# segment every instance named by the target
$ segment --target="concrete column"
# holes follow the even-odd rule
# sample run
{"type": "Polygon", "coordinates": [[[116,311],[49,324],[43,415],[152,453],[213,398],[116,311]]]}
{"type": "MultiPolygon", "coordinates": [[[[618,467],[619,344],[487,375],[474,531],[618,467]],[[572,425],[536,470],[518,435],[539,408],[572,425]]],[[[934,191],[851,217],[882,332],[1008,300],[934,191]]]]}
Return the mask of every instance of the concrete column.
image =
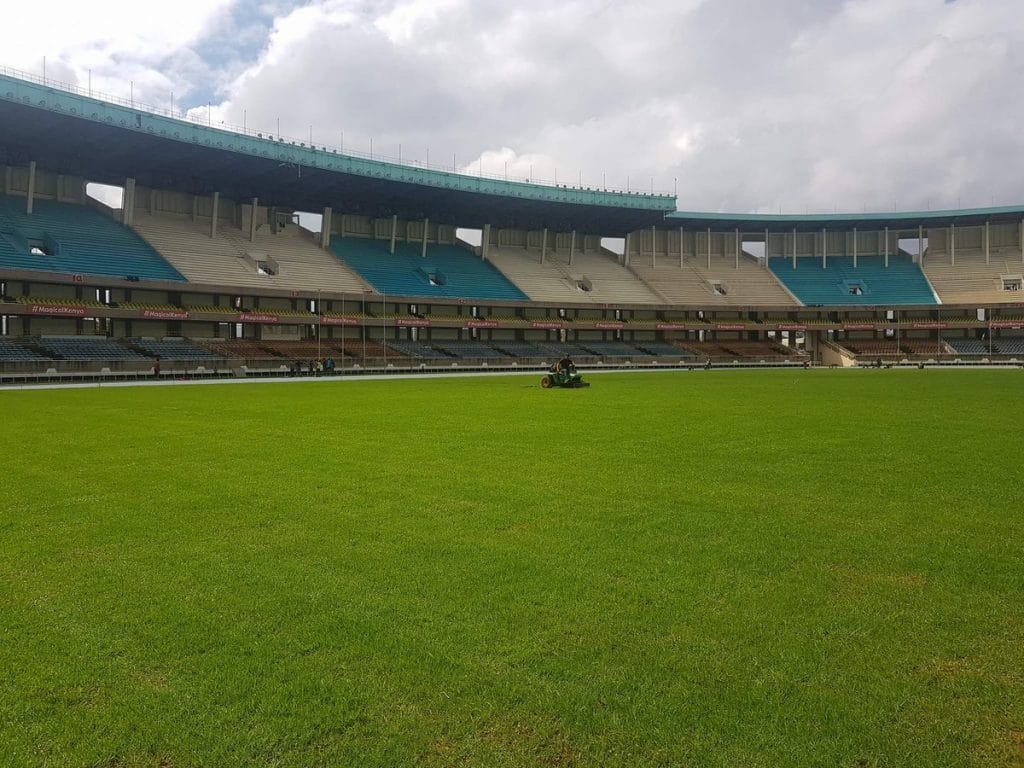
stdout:
{"type": "Polygon", "coordinates": [[[857,233],[857,229],[855,226],[853,229],[853,249],[852,247],[853,265],[854,269],[858,268],[857,267],[858,251],[857,233]]]}
{"type": "MultiPolygon", "coordinates": [[[[572,266],[574,258],[576,238],[576,230],[573,230],[571,233],[568,265],[572,266]]],[[[652,258],[653,260],[653,253],[652,258]]]]}
{"type": "Polygon", "coordinates": [[[397,234],[397,214],[392,215],[389,253],[393,255],[395,253],[397,234]]]}
{"type": "Polygon", "coordinates": [[[9,195],[11,190],[12,168],[9,166],[5,166],[4,169],[3,192],[5,195],[9,195]]]}
{"type": "Polygon", "coordinates": [[[764,267],[767,269],[769,265],[769,242],[770,236],[769,231],[766,227],[765,232],[765,244],[764,263],[764,267]]]}
{"type": "Polygon", "coordinates": [[[684,263],[684,231],[681,226],[679,229],[679,265],[682,270],[684,263]]]}
{"type": "Polygon", "coordinates": [[[212,211],[210,235],[211,239],[216,238],[219,209],[219,191],[215,191],[213,194],[212,203],[212,211]]]}
{"type": "Polygon", "coordinates": [[[823,269],[827,269],[827,230],[823,228],[822,233],[823,244],[822,253],[822,265],[823,269]]]}
{"type": "Polygon", "coordinates": [[[990,224],[986,221],[984,229],[984,239],[985,257],[986,265],[990,264],[990,224]]]}
{"type": "Polygon", "coordinates": [[[192,205],[191,220],[193,223],[196,222],[198,213],[198,196],[193,194],[192,199],[192,205]]]}
{"type": "Polygon", "coordinates": [[[1020,227],[1019,240],[1021,248],[1021,258],[1023,264],[1024,262],[1024,220],[1021,221],[1020,227]]]}
{"type": "Polygon", "coordinates": [[[740,243],[740,234],[738,228],[735,231],[735,268],[739,269],[740,253],[741,248],[740,243]]]}
{"type": "Polygon", "coordinates": [[[792,246],[792,264],[794,271],[797,267],[797,231],[794,227],[792,234],[793,239],[792,246]]]}
{"type": "Polygon", "coordinates": [[[154,188],[150,188],[149,193],[147,199],[147,212],[151,215],[154,213],[155,207],[156,190],[154,188]]]}
{"type": "Polygon", "coordinates": [[[321,233],[320,244],[322,249],[329,249],[333,227],[333,211],[331,207],[327,206],[323,210],[321,226],[321,233]]]}
{"type": "Polygon", "coordinates": [[[36,162],[35,160],[29,162],[29,169],[27,193],[26,208],[26,214],[31,215],[33,211],[35,188],[36,162]]]}
{"type": "Polygon", "coordinates": [[[651,254],[652,258],[651,262],[652,268],[656,266],[656,226],[652,225],[651,229],[652,239],[652,249],[651,254]]]}
{"type": "MultiPolygon", "coordinates": [[[[541,260],[541,264],[544,265],[546,261],[548,231],[546,227],[542,231],[541,260]]],[[[626,263],[628,263],[628,249],[629,237],[627,233],[626,240],[626,246],[625,253],[626,263]]]]}
{"type": "Polygon", "coordinates": [[[923,232],[923,225],[919,225],[919,240],[918,263],[923,266],[924,255],[923,250],[924,247],[923,244],[924,237],[923,232]]]}
{"type": "Polygon", "coordinates": [[[709,271],[711,268],[711,231],[710,227],[708,227],[706,233],[707,238],[706,243],[706,247],[707,267],[709,271]]]}
{"type": "Polygon", "coordinates": [[[630,263],[629,249],[630,247],[630,233],[626,233],[624,240],[623,265],[628,266],[630,263]]]}
{"type": "Polygon", "coordinates": [[[135,192],[136,182],[134,178],[130,177],[125,180],[122,203],[122,223],[126,226],[131,226],[134,222],[134,216],[135,192]]]}
{"type": "Polygon", "coordinates": [[[481,245],[481,257],[484,261],[488,258],[489,252],[491,225],[487,223],[483,225],[481,245]]]}
{"type": "Polygon", "coordinates": [[[257,225],[257,220],[258,198],[254,197],[251,202],[250,221],[250,226],[249,239],[252,243],[255,239],[257,225]]]}
{"type": "Polygon", "coordinates": [[[956,248],[955,239],[955,224],[951,224],[949,230],[949,247],[951,262],[951,266],[955,266],[955,252],[956,248]]]}
{"type": "Polygon", "coordinates": [[[889,228],[890,227],[886,226],[884,232],[884,264],[887,269],[889,265],[889,228]]]}
{"type": "Polygon", "coordinates": [[[427,242],[429,227],[429,218],[425,218],[423,226],[423,234],[421,248],[421,258],[426,258],[427,242]]]}

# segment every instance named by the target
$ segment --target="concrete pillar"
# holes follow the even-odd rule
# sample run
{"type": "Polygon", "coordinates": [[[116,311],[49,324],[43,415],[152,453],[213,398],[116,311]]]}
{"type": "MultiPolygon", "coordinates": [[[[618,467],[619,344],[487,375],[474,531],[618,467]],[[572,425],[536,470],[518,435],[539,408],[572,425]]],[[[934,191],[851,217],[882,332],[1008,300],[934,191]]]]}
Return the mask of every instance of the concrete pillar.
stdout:
{"type": "MultiPolygon", "coordinates": [[[[544,265],[546,261],[548,231],[546,227],[542,231],[541,258],[541,264],[544,265]]],[[[628,243],[629,241],[627,233],[626,242],[627,247],[625,253],[625,257],[628,264],[628,243]]]]}
{"type": "Polygon", "coordinates": [[[1021,248],[1021,258],[1023,264],[1024,262],[1024,220],[1021,221],[1020,227],[1019,240],[1021,248]]]}
{"type": "Polygon", "coordinates": [[[250,221],[250,227],[249,238],[250,242],[254,242],[257,228],[258,197],[254,197],[251,202],[250,221]]]}
{"type": "Polygon", "coordinates": [[[328,206],[323,209],[321,228],[321,233],[320,244],[322,249],[329,249],[333,228],[333,212],[332,207],[328,206]]]}
{"type": "Polygon", "coordinates": [[[709,226],[706,231],[706,238],[707,236],[706,245],[707,269],[710,270],[711,268],[711,230],[709,226]]]}
{"type": "Polygon", "coordinates": [[[489,251],[491,224],[485,223],[482,231],[481,250],[481,258],[484,260],[488,259],[489,251]]]}
{"type": "Polygon", "coordinates": [[[955,252],[956,248],[955,239],[955,224],[951,224],[949,230],[949,249],[951,262],[951,266],[955,266],[955,252]]]}
{"type": "Polygon", "coordinates": [[[735,231],[735,268],[738,269],[739,267],[741,244],[740,243],[740,236],[738,228],[735,231]]]}
{"type": "Polygon", "coordinates": [[[149,193],[147,197],[147,212],[151,215],[154,213],[155,207],[156,190],[153,188],[149,188],[149,193]]]}
{"type": "Polygon", "coordinates": [[[681,226],[679,229],[679,265],[682,270],[684,263],[684,231],[681,226]]]}
{"type": "Polygon", "coordinates": [[[423,226],[423,234],[421,248],[421,258],[426,258],[427,242],[429,227],[429,219],[425,218],[423,226]]]}
{"type": "Polygon", "coordinates": [[[3,192],[5,195],[9,195],[11,190],[12,172],[12,168],[9,166],[5,166],[4,169],[3,192]]]}
{"type": "Polygon", "coordinates": [[[35,188],[36,164],[34,160],[29,162],[29,169],[27,193],[26,208],[26,213],[30,216],[33,212],[35,188]]]}
{"type": "MultiPolygon", "coordinates": [[[[576,230],[572,230],[571,235],[570,241],[569,258],[568,262],[570,266],[572,266],[574,258],[576,239],[576,230]]],[[[652,258],[653,260],[653,253],[652,258]]]]}
{"type": "Polygon", "coordinates": [[[397,234],[397,214],[392,215],[390,239],[389,253],[393,255],[395,253],[397,234]]]}
{"type": "Polygon", "coordinates": [[[858,251],[857,233],[857,229],[855,226],[853,229],[853,246],[852,250],[853,264],[854,269],[858,268],[857,267],[858,251]]]}
{"type": "Polygon", "coordinates": [[[628,266],[630,263],[629,249],[630,247],[630,233],[626,233],[624,240],[623,265],[628,266]]]}
{"type": "Polygon", "coordinates": [[[990,264],[990,224],[986,221],[984,229],[984,244],[986,265],[990,264]]]}
{"type": "Polygon", "coordinates": [[[212,203],[212,211],[210,235],[211,239],[216,238],[219,209],[219,191],[215,191],[213,194],[212,203]]]}
{"type": "Polygon", "coordinates": [[[889,228],[890,227],[886,226],[884,232],[884,264],[887,269],[889,265],[889,228]]]}
{"type": "Polygon", "coordinates": [[[827,230],[823,228],[822,231],[822,268],[827,270],[827,230]]]}
{"type": "Polygon", "coordinates": [[[130,226],[134,224],[134,210],[136,194],[136,182],[134,178],[130,177],[125,180],[123,192],[122,207],[122,223],[126,226],[130,226]]]}
{"type": "Polygon", "coordinates": [[[924,257],[923,248],[924,248],[923,243],[924,238],[923,231],[923,225],[919,225],[919,229],[918,233],[919,237],[918,262],[922,266],[924,257]]]}
{"type": "Polygon", "coordinates": [[[192,205],[191,220],[193,223],[196,222],[198,214],[198,196],[193,194],[192,199],[192,205]]]}
{"type": "Polygon", "coordinates": [[[769,263],[769,248],[770,236],[769,231],[766,227],[765,232],[765,242],[764,263],[764,267],[768,269],[769,263]]]}
{"type": "Polygon", "coordinates": [[[794,227],[792,234],[793,239],[792,246],[792,266],[794,270],[797,268],[797,231],[794,227]]]}

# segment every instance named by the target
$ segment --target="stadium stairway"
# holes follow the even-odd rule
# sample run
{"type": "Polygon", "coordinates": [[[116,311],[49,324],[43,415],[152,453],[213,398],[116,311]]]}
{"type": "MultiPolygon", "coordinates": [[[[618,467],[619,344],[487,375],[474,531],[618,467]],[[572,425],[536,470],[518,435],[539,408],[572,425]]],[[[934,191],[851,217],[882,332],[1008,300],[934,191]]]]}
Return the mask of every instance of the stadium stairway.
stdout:
{"type": "Polygon", "coordinates": [[[34,201],[33,214],[27,214],[25,197],[0,196],[0,268],[32,270],[76,274],[102,275],[121,278],[130,277],[151,280],[184,281],[185,277],[166,261],[138,235],[102,213],[87,206],[38,199],[34,201]],[[33,254],[33,248],[42,252],[33,254]]]}

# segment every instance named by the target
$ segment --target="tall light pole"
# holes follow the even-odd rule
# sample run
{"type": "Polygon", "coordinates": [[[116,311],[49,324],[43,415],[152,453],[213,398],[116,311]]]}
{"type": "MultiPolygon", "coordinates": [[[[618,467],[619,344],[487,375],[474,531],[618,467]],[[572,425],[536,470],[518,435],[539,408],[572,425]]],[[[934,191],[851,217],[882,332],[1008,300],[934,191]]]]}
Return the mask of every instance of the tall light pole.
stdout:
{"type": "Polygon", "coordinates": [[[317,313],[317,358],[318,362],[322,360],[321,349],[322,323],[321,292],[321,288],[317,288],[317,301],[316,305],[317,313]]]}

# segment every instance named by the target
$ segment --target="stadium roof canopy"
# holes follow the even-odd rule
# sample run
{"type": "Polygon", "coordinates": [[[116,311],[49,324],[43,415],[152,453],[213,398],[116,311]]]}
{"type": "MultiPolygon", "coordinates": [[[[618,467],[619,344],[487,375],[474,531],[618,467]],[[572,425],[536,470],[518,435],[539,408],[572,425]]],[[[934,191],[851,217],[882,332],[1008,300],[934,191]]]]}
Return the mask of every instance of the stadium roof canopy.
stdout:
{"type": "Polygon", "coordinates": [[[256,197],[262,205],[317,212],[330,205],[334,211],[380,217],[395,215],[410,220],[423,219],[460,226],[558,230],[614,236],[656,224],[677,207],[674,196],[622,192],[501,180],[375,160],[249,131],[235,131],[196,123],[126,101],[96,99],[74,86],[35,82],[27,76],[0,73],[0,163],[23,165],[34,160],[40,168],[119,186],[130,176],[143,186],[203,195],[217,193],[240,202],[256,197]]]}
{"type": "Polygon", "coordinates": [[[1024,205],[985,208],[915,212],[844,213],[791,215],[787,214],[745,214],[677,212],[669,213],[660,227],[700,230],[709,228],[715,231],[738,229],[744,232],[790,232],[795,229],[802,232],[827,230],[832,231],[849,231],[853,229],[878,230],[888,227],[895,230],[915,230],[919,227],[978,226],[988,223],[1019,223],[1024,220],[1024,205]]]}

